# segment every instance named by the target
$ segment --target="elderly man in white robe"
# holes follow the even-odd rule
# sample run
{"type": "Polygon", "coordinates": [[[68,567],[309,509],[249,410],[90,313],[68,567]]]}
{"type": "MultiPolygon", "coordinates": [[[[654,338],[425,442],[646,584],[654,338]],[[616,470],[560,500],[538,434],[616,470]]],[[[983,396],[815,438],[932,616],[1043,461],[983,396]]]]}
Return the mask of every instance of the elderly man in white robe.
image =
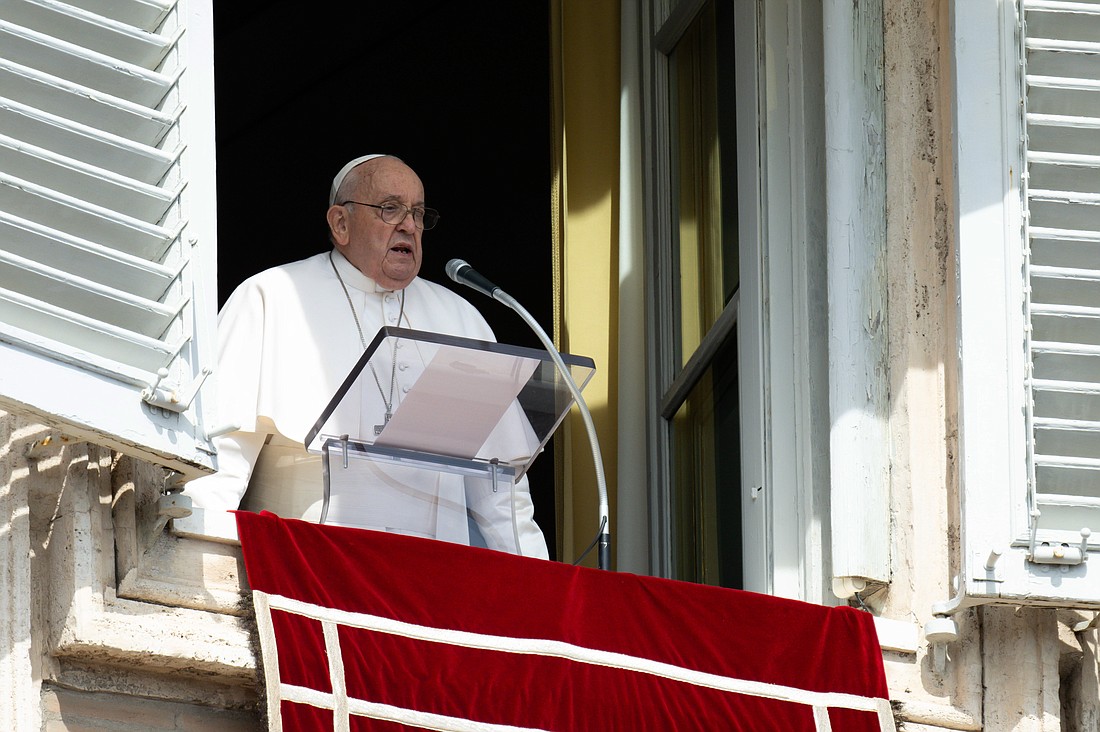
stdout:
{"type": "MultiPolygon", "coordinates": [[[[282,516],[318,521],[324,499],[321,458],[306,451],[303,444],[309,431],[381,326],[393,326],[488,341],[495,340],[489,325],[474,307],[449,289],[419,278],[423,231],[434,226],[439,214],[425,206],[424,187],[418,175],[402,161],[389,155],[369,155],[350,161],[333,179],[327,216],[333,248],[328,252],[262,272],[246,280],[235,290],[219,314],[219,420],[240,426],[238,430],[216,439],[219,472],[190,482],[183,490],[197,508],[269,510],[282,516]]],[[[399,471],[380,468],[378,496],[391,503],[383,507],[392,515],[371,528],[470,544],[467,507],[487,547],[533,557],[549,557],[545,540],[535,521],[526,477],[521,478],[514,491],[494,491],[482,481],[444,473],[409,480],[399,471]]],[[[394,379],[361,379],[364,390],[377,385],[387,413],[398,406],[401,396],[394,379]]]]}

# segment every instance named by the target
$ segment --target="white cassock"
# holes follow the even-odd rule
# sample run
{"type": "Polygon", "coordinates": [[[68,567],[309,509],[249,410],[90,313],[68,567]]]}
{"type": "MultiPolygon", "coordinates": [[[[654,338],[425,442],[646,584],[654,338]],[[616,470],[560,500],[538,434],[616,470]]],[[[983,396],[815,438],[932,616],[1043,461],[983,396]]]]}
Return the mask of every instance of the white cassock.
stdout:
{"type": "MultiPolygon", "coordinates": [[[[331,256],[347,289],[347,296],[333,270],[328,252],[268,270],[246,280],[234,291],[219,315],[218,421],[240,425],[239,431],[217,438],[218,473],[189,482],[184,491],[198,508],[221,510],[268,510],[282,516],[318,521],[323,501],[321,457],[305,452],[304,439],[362,354],[360,338],[350,307],[354,305],[368,344],[383,325],[410,329],[489,341],[496,339],[481,314],[463,298],[441,286],[416,277],[406,288],[402,318],[400,294],[383,289],[333,249],[331,256]]],[[[406,479],[401,469],[379,468],[375,492],[389,509],[368,527],[470,544],[467,508],[489,548],[516,553],[516,535],[522,555],[548,558],[545,540],[535,521],[526,475],[516,483],[513,525],[513,491],[492,489],[489,481],[435,472],[430,482],[406,479]]],[[[380,374],[383,382],[393,381],[395,408],[419,369],[380,374]]],[[[356,415],[356,426],[344,431],[355,434],[365,422],[380,423],[381,415],[356,415]]],[[[361,390],[373,389],[376,385],[368,373],[357,382],[361,390]]],[[[381,396],[363,392],[356,403],[379,401],[381,396]]]]}

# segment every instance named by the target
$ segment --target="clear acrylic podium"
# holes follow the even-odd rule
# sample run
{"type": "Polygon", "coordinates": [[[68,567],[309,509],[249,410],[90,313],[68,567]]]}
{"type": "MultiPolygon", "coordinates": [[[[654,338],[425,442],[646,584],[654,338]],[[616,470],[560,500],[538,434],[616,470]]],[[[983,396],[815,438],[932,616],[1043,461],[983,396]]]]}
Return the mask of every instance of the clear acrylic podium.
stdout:
{"type": "MultiPolygon", "coordinates": [[[[570,390],[547,351],[392,327],[382,328],[338,389],[306,438],[306,450],[323,457],[324,498],[320,522],[428,536],[459,542],[469,539],[466,509],[476,514],[479,504],[495,516],[474,515],[478,529],[502,534],[484,537],[490,547],[507,549],[520,543],[516,527],[515,487],[574,404],[570,390]],[[510,505],[511,536],[500,531],[502,506],[510,505]]],[[[582,390],[596,370],[590,358],[561,354],[577,386],[582,390]]]]}

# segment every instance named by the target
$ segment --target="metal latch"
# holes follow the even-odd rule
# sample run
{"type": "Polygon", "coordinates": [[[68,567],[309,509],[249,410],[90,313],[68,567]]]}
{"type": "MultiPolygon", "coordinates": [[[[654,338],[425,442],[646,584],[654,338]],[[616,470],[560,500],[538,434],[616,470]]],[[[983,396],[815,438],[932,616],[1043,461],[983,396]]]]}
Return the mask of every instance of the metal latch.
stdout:
{"type": "Polygon", "coordinates": [[[1080,529],[1081,540],[1078,545],[1073,545],[1063,542],[1036,542],[1034,529],[1028,559],[1032,562],[1038,564],[1071,565],[1078,565],[1088,560],[1088,541],[1091,531],[1088,527],[1080,529]]]}
{"type": "Polygon", "coordinates": [[[165,389],[160,387],[160,383],[167,377],[169,372],[166,368],[160,368],[157,373],[157,380],[142,391],[141,396],[143,400],[150,405],[178,413],[183,413],[189,408],[205,380],[213,371],[205,367],[200,374],[188,389],[181,393],[175,389],[165,389]]]}

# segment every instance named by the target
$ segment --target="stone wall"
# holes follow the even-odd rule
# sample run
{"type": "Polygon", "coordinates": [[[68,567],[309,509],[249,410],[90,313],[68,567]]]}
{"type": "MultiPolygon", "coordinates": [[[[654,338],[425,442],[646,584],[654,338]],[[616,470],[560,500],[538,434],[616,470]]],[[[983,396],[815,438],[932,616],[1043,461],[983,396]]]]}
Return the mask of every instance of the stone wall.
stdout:
{"type": "Polygon", "coordinates": [[[0,581],[6,589],[0,596],[0,729],[22,730],[53,729],[261,729],[251,637],[240,607],[243,578],[239,546],[181,539],[167,531],[157,506],[168,475],[160,468],[123,458],[108,449],[69,439],[51,428],[0,412],[0,581]]]}
{"type": "Polygon", "coordinates": [[[112,693],[78,691],[46,684],[42,692],[42,731],[47,732],[89,732],[93,730],[108,730],[116,732],[250,732],[264,728],[254,712],[234,710],[112,693]]]}

